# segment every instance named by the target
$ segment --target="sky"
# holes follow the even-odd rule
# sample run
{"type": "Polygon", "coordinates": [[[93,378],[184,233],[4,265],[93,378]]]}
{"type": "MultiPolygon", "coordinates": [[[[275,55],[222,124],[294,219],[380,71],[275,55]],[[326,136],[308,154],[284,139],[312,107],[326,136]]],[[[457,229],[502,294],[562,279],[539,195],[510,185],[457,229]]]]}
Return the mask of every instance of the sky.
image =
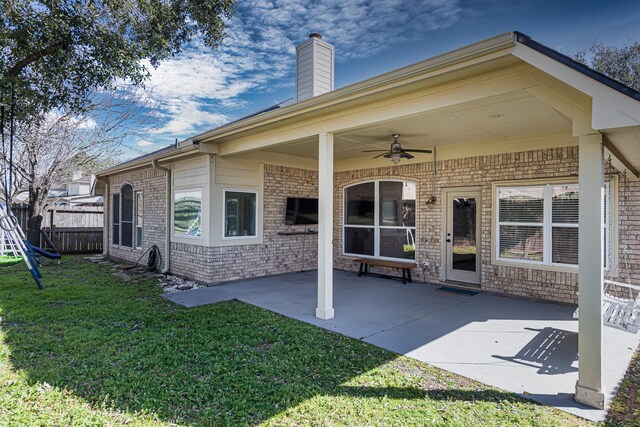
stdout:
{"type": "Polygon", "coordinates": [[[149,67],[151,75],[145,89],[154,103],[155,114],[160,118],[156,127],[142,135],[130,136],[126,142],[132,148],[124,151],[122,160],[169,145],[175,141],[185,139],[288,99],[294,95],[295,46],[305,41],[311,32],[322,33],[325,41],[335,45],[335,89],[339,88],[508,31],[519,31],[548,46],[570,56],[596,42],[608,45],[623,46],[640,40],[640,1],[506,0],[497,1],[477,0],[239,0],[236,14],[228,21],[227,35],[218,49],[212,50],[196,40],[187,45],[179,55],[164,62],[156,69],[149,67]]]}

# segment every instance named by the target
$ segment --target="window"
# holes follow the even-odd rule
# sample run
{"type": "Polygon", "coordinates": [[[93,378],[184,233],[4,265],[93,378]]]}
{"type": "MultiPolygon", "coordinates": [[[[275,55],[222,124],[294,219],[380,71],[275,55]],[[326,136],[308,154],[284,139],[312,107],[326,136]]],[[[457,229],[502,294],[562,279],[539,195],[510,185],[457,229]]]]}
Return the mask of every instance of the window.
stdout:
{"type": "Polygon", "coordinates": [[[414,182],[398,181],[371,181],[347,187],[344,192],[343,250],[345,254],[397,259],[415,259],[416,186],[414,182]]]}
{"type": "Polygon", "coordinates": [[[174,235],[193,237],[202,237],[202,190],[179,190],[174,192],[174,202],[173,221],[174,235]]]}
{"type": "Polygon", "coordinates": [[[224,238],[236,238],[257,237],[257,193],[253,191],[231,190],[224,190],[224,216],[225,220],[224,231],[224,238]]]}
{"type": "Polygon", "coordinates": [[[122,185],[120,197],[121,198],[120,225],[121,234],[120,239],[120,246],[132,247],[133,233],[133,187],[129,184],[122,185]]]}
{"type": "Polygon", "coordinates": [[[135,194],[135,236],[136,248],[142,248],[142,242],[143,220],[143,195],[142,191],[137,191],[135,194]]]}
{"type": "MultiPolygon", "coordinates": [[[[577,266],[578,262],[579,189],[577,183],[566,183],[562,184],[547,184],[524,186],[498,186],[496,190],[497,209],[496,246],[497,260],[518,262],[554,266],[577,266]]],[[[606,183],[603,230],[605,237],[605,269],[611,265],[611,219],[611,196],[610,183],[606,183]]]]}
{"type": "Polygon", "coordinates": [[[120,241],[120,194],[118,193],[112,196],[113,201],[112,206],[112,221],[113,231],[112,240],[114,245],[119,245],[120,241]]]}

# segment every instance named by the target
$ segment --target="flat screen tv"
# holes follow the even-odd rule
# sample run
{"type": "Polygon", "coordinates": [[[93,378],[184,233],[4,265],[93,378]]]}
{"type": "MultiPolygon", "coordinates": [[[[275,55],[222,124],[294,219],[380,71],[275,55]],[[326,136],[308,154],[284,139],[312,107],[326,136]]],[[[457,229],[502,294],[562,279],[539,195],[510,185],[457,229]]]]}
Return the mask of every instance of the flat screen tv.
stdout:
{"type": "Polygon", "coordinates": [[[286,209],[285,224],[289,225],[306,224],[318,224],[318,199],[310,198],[302,198],[288,197],[287,200],[286,209]]]}

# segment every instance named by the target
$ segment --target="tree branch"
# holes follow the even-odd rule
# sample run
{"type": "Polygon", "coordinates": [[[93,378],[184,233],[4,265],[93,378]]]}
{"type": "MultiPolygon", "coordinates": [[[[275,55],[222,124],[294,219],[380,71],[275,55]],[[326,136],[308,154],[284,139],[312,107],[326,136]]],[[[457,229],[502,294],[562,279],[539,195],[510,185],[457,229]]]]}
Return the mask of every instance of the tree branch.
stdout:
{"type": "Polygon", "coordinates": [[[13,67],[9,69],[7,74],[10,78],[14,78],[18,76],[22,70],[31,64],[51,54],[56,53],[56,51],[63,50],[68,46],[68,43],[66,42],[59,41],[37,51],[28,54],[23,58],[16,63],[13,67]]]}

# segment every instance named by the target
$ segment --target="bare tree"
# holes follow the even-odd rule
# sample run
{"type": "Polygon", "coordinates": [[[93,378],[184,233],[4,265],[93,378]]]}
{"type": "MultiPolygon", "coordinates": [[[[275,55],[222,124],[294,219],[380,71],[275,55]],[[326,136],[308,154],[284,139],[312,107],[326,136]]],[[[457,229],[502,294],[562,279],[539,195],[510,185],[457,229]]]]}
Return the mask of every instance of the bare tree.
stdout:
{"type": "MultiPolygon", "coordinates": [[[[92,168],[104,167],[112,164],[122,151],[126,137],[133,134],[149,131],[155,124],[156,117],[153,112],[149,95],[133,87],[126,87],[107,93],[97,93],[93,95],[89,106],[80,112],[49,111],[40,115],[37,120],[16,124],[13,160],[14,185],[8,193],[14,197],[22,193],[27,193],[28,214],[30,218],[39,216],[45,207],[48,195],[53,185],[66,182],[75,171],[88,171],[92,168]]],[[[9,163],[7,153],[3,153],[5,166],[9,163]]]]}

